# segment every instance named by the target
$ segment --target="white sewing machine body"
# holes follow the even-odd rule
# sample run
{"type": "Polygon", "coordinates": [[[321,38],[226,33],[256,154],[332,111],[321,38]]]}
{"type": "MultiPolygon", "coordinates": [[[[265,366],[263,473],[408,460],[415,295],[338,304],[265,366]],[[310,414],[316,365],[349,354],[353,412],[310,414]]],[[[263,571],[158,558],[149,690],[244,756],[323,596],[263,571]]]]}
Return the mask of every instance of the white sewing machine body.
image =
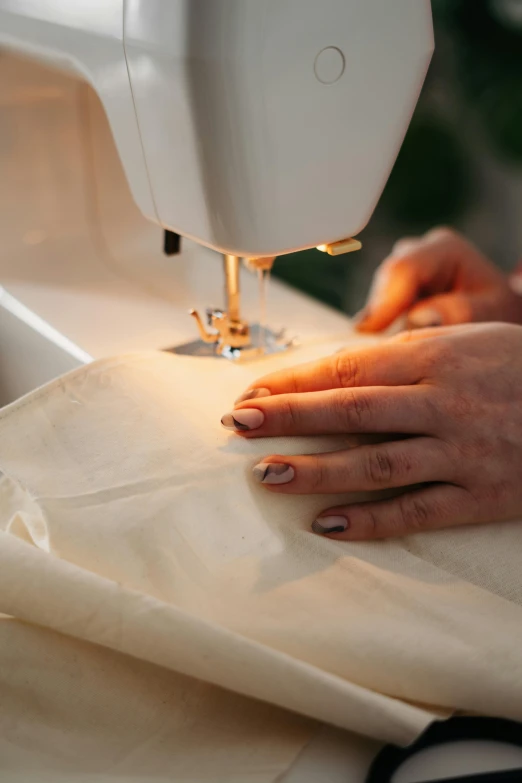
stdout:
{"type": "Polygon", "coordinates": [[[143,214],[161,225],[222,252],[244,257],[276,255],[341,240],[359,233],[369,220],[395,160],[417,100],[433,50],[430,0],[323,0],[107,0],[0,0],[0,44],[78,74],[94,88],[104,106],[133,196],[143,214]]]}
{"type": "MultiPolygon", "coordinates": [[[[0,136],[0,222],[3,237],[0,249],[0,404],[8,402],[83,362],[128,351],[170,348],[197,336],[188,313],[189,306],[221,302],[223,282],[219,255],[191,241],[184,241],[180,255],[164,256],[162,230],[142,216],[131,197],[103,108],[94,91],[82,82],[6,53],[0,56],[0,109],[2,120],[0,136]]],[[[289,323],[302,340],[317,339],[346,330],[347,318],[274,281],[270,284],[269,319],[289,323]]],[[[255,276],[242,269],[245,313],[257,316],[258,285],[255,276]]]]}
{"type": "Polygon", "coordinates": [[[0,0],[0,44],[79,76],[94,89],[104,107],[131,192],[143,215],[163,227],[225,254],[226,301],[206,313],[210,332],[194,310],[200,337],[217,354],[237,359],[286,349],[288,343],[263,329],[256,331],[266,339],[254,340],[255,331],[240,312],[239,258],[247,258],[260,269],[268,269],[277,255],[314,246],[337,251],[367,224],[395,160],[418,97],[433,49],[430,0],[357,0],[347,3],[343,0],[196,0],[79,0],[73,4],[65,0],[0,0]]]}

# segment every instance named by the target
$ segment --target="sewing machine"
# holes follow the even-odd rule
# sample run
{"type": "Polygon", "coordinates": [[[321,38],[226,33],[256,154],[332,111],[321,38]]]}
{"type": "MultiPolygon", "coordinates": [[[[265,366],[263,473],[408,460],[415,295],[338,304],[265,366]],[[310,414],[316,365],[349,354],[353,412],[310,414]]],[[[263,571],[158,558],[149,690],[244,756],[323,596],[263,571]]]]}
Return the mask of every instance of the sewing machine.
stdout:
{"type": "MultiPolygon", "coordinates": [[[[270,286],[270,318],[261,315],[257,329],[243,313],[257,310],[258,279],[263,283],[277,256],[313,246],[334,254],[358,249],[356,237],[368,221],[395,160],[421,88],[433,48],[430,0],[0,0],[0,406],[84,362],[122,352],[155,348],[247,359],[291,345],[266,328],[266,322],[279,317],[305,342],[345,331],[347,318],[276,282],[270,286]],[[209,309],[207,326],[199,314],[222,289],[224,267],[225,297],[222,307],[209,309]]],[[[286,782],[362,780],[378,744],[326,728],[285,777],[286,782]]],[[[481,768],[501,765],[488,749],[481,768]]]]}
{"type": "MultiPolygon", "coordinates": [[[[224,255],[225,302],[207,310],[208,326],[190,301],[194,321],[184,332],[201,340],[189,340],[180,352],[247,359],[289,347],[291,342],[268,329],[263,314],[256,328],[244,316],[240,293],[240,260],[256,273],[262,287],[276,256],[315,246],[334,255],[359,248],[356,236],[368,222],[395,160],[418,97],[434,46],[429,0],[244,0],[0,0],[0,46],[74,76],[76,81],[19,61],[6,66],[0,96],[8,134],[15,123],[27,142],[12,138],[2,160],[2,217],[9,220],[10,264],[2,273],[4,309],[22,311],[10,297],[91,356],[95,355],[75,333],[77,329],[54,318],[63,303],[54,301],[51,318],[30,296],[26,300],[8,278],[34,261],[39,271],[26,273],[33,286],[46,268],[58,266],[57,236],[72,235],[81,217],[74,204],[90,213],[59,285],[66,286],[71,264],[86,267],[79,274],[93,276],[97,260],[108,250],[128,275],[131,264],[126,239],[144,224],[129,201],[128,190],[142,215],[158,226],[141,267],[133,247],[131,252],[149,290],[157,276],[150,257],[158,253],[161,241],[170,259],[171,279],[183,286],[179,268],[210,257],[205,247],[224,255]],[[114,159],[113,140],[126,177],[124,183],[114,159]],[[68,100],[68,115],[54,111],[68,100]],[[113,141],[103,137],[107,120],[113,141]],[[84,242],[97,244],[89,252],[84,242]]],[[[200,276],[213,280],[208,305],[222,286],[210,264],[200,276]]],[[[297,330],[286,305],[277,308],[293,332],[297,330]]],[[[194,298],[206,288],[200,280],[194,298]]],[[[140,233],[153,237],[149,226],[140,233]]],[[[149,347],[168,347],[163,341],[149,347]]]]}
{"type": "MultiPolygon", "coordinates": [[[[258,289],[278,255],[317,245],[330,254],[357,249],[355,237],[368,221],[392,167],[420,91],[433,48],[429,0],[167,0],[0,0],[0,406],[84,362],[125,351],[166,348],[243,358],[286,347],[289,342],[266,329],[263,315],[256,331],[243,313],[256,313],[258,289]],[[225,302],[210,311],[208,327],[196,313],[212,303],[222,288],[225,269],[225,302]]],[[[287,780],[358,779],[378,746],[327,728],[299,761],[287,780]]],[[[274,281],[270,289],[269,310],[305,342],[345,331],[347,318],[274,281]]]]}

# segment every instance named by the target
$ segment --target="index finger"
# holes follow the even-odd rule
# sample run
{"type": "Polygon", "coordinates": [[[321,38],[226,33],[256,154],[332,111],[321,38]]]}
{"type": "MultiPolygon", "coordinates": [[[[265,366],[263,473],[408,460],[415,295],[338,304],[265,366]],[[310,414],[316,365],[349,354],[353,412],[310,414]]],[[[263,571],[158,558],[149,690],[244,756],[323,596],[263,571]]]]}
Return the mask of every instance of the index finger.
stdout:
{"type": "Polygon", "coordinates": [[[339,388],[347,388],[367,386],[404,386],[416,383],[421,380],[421,370],[414,345],[390,340],[378,345],[370,346],[365,348],[349,349],[317,361],[296,366],[264,376],[250,386],[248,390],[237,399],[235,404],[256,398],[282,394],[321,391],[339,388]]]}

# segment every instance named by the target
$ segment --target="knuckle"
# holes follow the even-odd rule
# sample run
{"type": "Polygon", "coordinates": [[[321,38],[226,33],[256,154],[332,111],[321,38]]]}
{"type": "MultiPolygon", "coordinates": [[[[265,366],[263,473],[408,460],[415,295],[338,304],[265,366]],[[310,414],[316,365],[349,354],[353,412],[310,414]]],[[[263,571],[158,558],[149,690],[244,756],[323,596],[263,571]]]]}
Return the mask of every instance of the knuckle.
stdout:
{"type": "Polygon", "coordinates": [[[462,444],[468,458],[479,460],[481,463],[485,459],[494,455],[496,450],[496,444],[492,442],[490,437],[478,434],[462,444]]]}
{"type": "Polygon", "coordinates": [[[414,531],[426,529],[431,517],[433,516],[433,509],[431,509],[424,499],[406,493],[400,500],[400,512],[405,529],[414,531]]]}
{"type": "Polygon", "coordinates": [[[453,394],[446,398],[444,407],[446,415],[448,415],[451,419],[455,419],[460,421],[475,418],[477,411],[475,410],[475,406],[471,398],[466,393],[460,392],[454,392],[453,394]]]}
{"type": "Polygon", "coordinates": [[[329,412],[333,418],[333,422],[342,430],[348,430],[350,427],[350,413],[347,393],[343,390],[334,392],[329,407],[329,412]]]}
{"type": "Polygon", "coordinates": [[[464,458],[464,453],[462,448],[462,444],[454,439],[441,435],[440,439],[438,440],[440,464],[445,468],[445,475],[452,476],[458,484],[465,483],[470,471],[470,461],[464,458]]]}
{"type": "Polygon", "coordinates": [[[348,429],[353,428],[359,429],[364,428],[371,414],[371,406],[367,395],[349,390],[347,394],[346,390],[342,399],[343,414],[345,423],[348,429]]]}
{"type": "Polygon", "coordinates": [[[382,449],[376,449],[370,451],[368,455],[367,466],[367,478],[371,484],[384,485],[389,484],[393,478],[396,472],[396,468],[394,462],[386,451],[382,449]]]}
{"type": "Polygon", "coordinates": [[[474,475],[482,482],[487,482],[491,480],[489,469],[490,462],[487,458],[490,452],[489,447],[481,437],[478,440],[465,438],[460,438],[453,436],[445,442],[446,447],[445,452],[448,458],[448,462],[452,467],[453,475],[462,481],[467,483],[470,479],[470,475],[474,475]]]}
{"type": "Polygon", "coordinates": [[[286,400],[282,412],[282,419],[286,421],[292,430],[296,430],[299,429],[300,421],[299,406],[290,400],[286,400]]]}
{"type": "Polygon", "coordinates": [[[359,507],[358,512],[357,527],[364,531],[364,537],[369,539],[378,538],[382,533],[382,526],[380,523],[378,516],[370,503],[366,506],[359,507]]]}
{"type": "Polygon", "coordinates": [[[309,489],[311,493],[318,491],[325,486],[326,479],[327,477],[325,467],[323,460],[319,457],[312,456],[310,459],[310,464],[309,479],[307,482],[309,489]]]}
{"type": "Polygon", "coordinates": [[[486,502],[492,503],[496,506],[499,502],[504,500],[511,488],[506,481],[497,481],[487,485],[483,489],[483,496],[486,502]]]}
{"type": "Polygon", "coordinates": [[[512,483],[504,478],[492,479],[484,475],[484,479],[476,489],[477,495],[477,499],[481,506],[491,507],[494,512],[498,510],[500,504],[505,502],[509,497],[513,495],[515,489],[512,483]]]}
{"type": "Polygon", "coordinates": [[[426,340],[423,345],[419,357],[422,367],[423,374],[427,376],[431,376],[437,373],[441,370],[450,368],[455,363],[455,352],[450,342],[444,340],[439,338],[433,338],[430,340],[426,340]]]}
{"type": "Polygon", "coordinates": [[[363,384],[364,371],[364,363],[361,357],[352,355],[348,352],[337,355],[335,365],[335,371],[339,388],[349,388],[355,386],[359,386],[363,384]]]}
{"type": "Polygon", "coordinates": [[[512,483],[504,479],[500,479],[493,482],[485,487],[486,499],[492,503],[496,509],[498,508],[498,504],[503,502],[513,495],[514,488],[512,483]]]}
{"type": "Polygon", "coordinates": [[[372,449],[369,453],[367,469],[367,476],[372,483],[383,485],[388,487],[395,486],[406,486],[411,480],[411,473],[416,463],[407,452],[401,452],[397,450],[391,452],[385,447],[372,449]]]}

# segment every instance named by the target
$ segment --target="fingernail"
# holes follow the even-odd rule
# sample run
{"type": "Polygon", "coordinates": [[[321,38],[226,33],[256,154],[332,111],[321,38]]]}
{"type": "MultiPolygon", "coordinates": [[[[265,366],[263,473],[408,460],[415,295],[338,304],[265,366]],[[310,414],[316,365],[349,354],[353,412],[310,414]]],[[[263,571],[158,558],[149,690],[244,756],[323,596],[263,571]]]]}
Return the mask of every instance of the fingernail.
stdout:
{"type": "Polygon", "coordinates": [[[312,523],[312,531],[320,535],[343,532],[349,528],[349,522],[345,517],[339,516],[326,516],[317,519],[312,523]]]}
{"type": "Polygon", "coordinates": [[[370,314],[370,310],[369,306],[365,306],[364,308],[359,311],[353,316],[352,321],[355,326],[359,326],[365,322],[369,318],[370,314]]]}
{"type": "Polygon", "coordinates": [[[254,409],[246,409],[225,414],[221,420],[221,424],[225,429],[239,431],[248,431],[257,429],[263,424],[265,416],[260,410],[254,409]]]}
{"type": "Polygon", "coordinates": [[[413,312],[408,316],[408,325],[418,328],[434,327],[442,325],[442,318],[439,312],[431,308],[423,308],[425,309],[420,309],[413,312]]]}
{"type": "Polygon", "coordinates": [[[364,309],[360,311],[352,318],[352,322],[357,332],[361,332],[372,331],[371,326],[371,322],[373,311],[368,304],[364,309]]]}
{"type": "Polygon", "coordinates": [[[264,397],[271,396],[271,392],[265,388],[260,388],[247,391],[236,399],[234,403],[236,405],[242,402],[250,400],[264,397]]]}
{"type": "Polygon", "coordinates": [[[288,464],[280,463],[262,463],[257,464],[253,469],[253,473],[254,477],[259,483],[276,485],[288,483],[294,479],[295,473],[294,468],[288,464]]]}
{"type": "Polygon", "coordinates": [[[518,271],[510,277],[508,282],[511,289],[515,294],[522,295],[522,274],[518,271]]]}

